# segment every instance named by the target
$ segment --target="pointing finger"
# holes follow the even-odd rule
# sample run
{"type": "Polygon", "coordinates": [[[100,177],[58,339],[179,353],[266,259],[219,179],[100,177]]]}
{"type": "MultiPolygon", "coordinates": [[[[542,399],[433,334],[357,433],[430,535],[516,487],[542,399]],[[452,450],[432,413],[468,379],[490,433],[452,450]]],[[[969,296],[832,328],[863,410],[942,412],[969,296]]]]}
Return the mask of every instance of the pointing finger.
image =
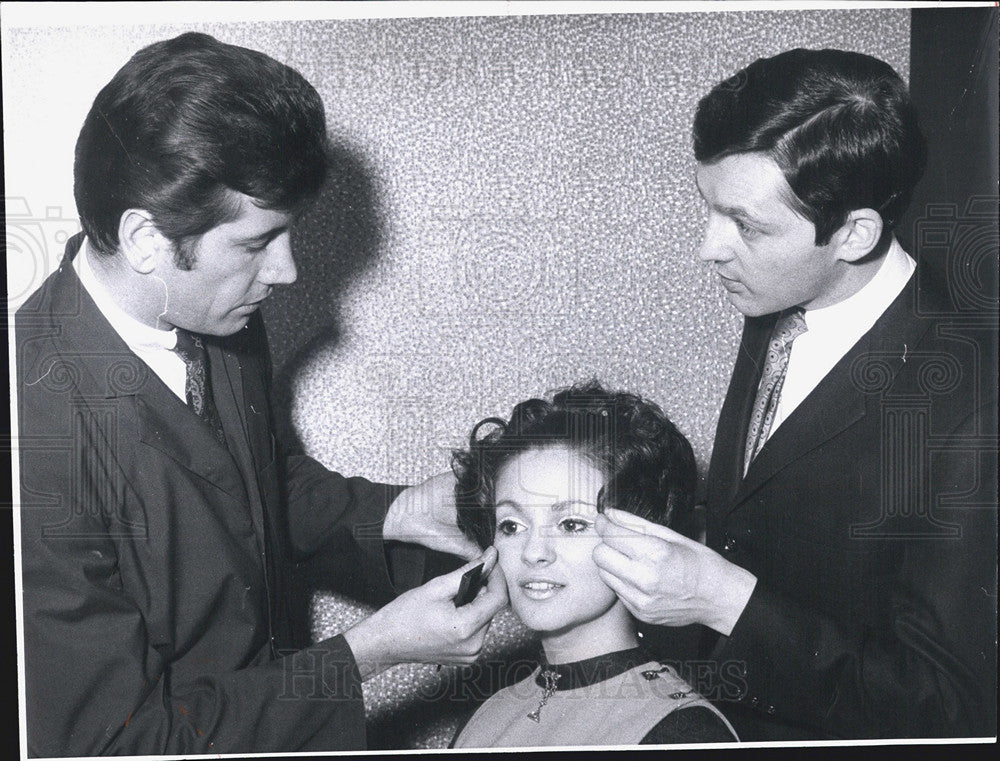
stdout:
{"type": "Polygon", "coordinates": [[[639,535],[682,544],[689,544],[694,541],[667,527],[646,520],[626,511],[611,508],[607,508],[605,512],[611,523],[619,527],[619,534],[624,530],[629,531],[639,535]]]}
{"type": "Polygon", "coordinates": [[[611,521],[619,526],[636,532],[642,534],[651,535],[656,535],[659,529],[664,528],[658,524],[653,523],[642,518],[627,511],[611,508],[605,508],[605,514],[611,521]]]}
{"type": "Polygon", "coordinates": [[[634,535],[636,532],[619,521],[612,520],[610,514],[611,508],[605,508],[605,512],[598,514],[595,520],[595,527],[600,535],[604,538],[610,536],[634,535]]]}
{"type": "Polygon", "coordinates": [[[610,547],[630,559],[639,560],[653,556],[664,541],[660,537],[634,531],[628,528],[623,528],[605,519],[604,524],[606,530],[599,530],[603,546],[610,547]]]}

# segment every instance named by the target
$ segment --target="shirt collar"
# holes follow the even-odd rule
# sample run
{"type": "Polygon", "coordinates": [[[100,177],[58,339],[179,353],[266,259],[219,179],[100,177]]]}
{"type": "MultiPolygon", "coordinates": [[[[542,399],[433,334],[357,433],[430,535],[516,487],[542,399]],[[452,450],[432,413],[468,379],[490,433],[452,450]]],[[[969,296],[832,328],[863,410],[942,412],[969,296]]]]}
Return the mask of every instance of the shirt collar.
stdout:
{"type": "Polygon", "coordinates": [[[904,287],[915,269],[915,262],[894,238],[885,257],[873,278],[856,293],[844,300],[830,306],[805,311],[804,316],[810,333],[833,331],[845,333],[845,326],[871,324],[884,312],[904,287]]]}
{"type": "Polygon", "coordinates": [[[72,262],[82,284],[109,323],[132,350],[174,350],[176,343],[176,332],[172,330],[160,330],[147,325],[137,320],[119,307],[108,290],[97,277],[90,263],[91,251],[89,241],[85,238],[77,255],[72,262]]]}

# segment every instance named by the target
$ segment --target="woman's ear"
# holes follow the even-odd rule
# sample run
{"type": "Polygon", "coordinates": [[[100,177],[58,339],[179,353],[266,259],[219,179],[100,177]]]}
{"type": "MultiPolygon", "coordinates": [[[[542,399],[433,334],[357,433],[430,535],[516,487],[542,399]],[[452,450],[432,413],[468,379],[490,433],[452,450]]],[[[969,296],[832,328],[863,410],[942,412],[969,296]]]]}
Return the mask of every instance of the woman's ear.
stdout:
{"type": "Polygon", "coordinates": [[[868,208],[862,208],[850,212],[846,221],[834,234],[834,240],[837,245],[838,259],[847,262],[856,262],[868,255],[877,245],[882,235],[883,223],[881,216],[875,210],[868,208]]]}
{"type": "Polygon", "coordinates": [[[127,209],[122,215],[119,224],[119,247],[129,266],[138,274],[150,274],[165,261],[165,257],[173,257],[173,244],[160,232],[148,211],[141,209],[127,209]]]}

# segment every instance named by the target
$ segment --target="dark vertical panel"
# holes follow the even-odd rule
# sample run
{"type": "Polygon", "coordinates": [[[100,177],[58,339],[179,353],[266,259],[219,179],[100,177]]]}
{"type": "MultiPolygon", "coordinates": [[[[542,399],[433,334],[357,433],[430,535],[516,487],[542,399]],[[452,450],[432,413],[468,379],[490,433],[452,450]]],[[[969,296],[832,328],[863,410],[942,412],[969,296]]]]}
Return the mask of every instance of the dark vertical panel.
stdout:
{"type": "Polygon", "coordinates": [[[955,246],[961,239],[976,238],[979,246],[992,239],[992,251],[971,252],[980,300],[995,303],[997,288],[996,240],[998,175],[998,9],[989,8],[919,9],[912,10],[910,89],[929,142],[928,168],[898,233],[903,246],[925,258],[935,268],[950,273],[949,282],[953,295],[968,284],[955,283],[955,246]],[[937,246],[938,235],[927,236],[928,224],[935,229],[951,228],[946,246],[937,246]]]}
{"type": "MultiPolygon", "coordinates": [[[[912,10],[910,87],[929,145],[928,167],[898,234],[905,248],[919,256],[923,272],[944,279],[957,321],[976,326],[979,337],[976,364],[965,362],[962,372],[979,372],[981,398],[995,398],[998,347],[1000,219],[998,189],[1000,126],[998,122],[998,11],[996,7],[956,9],[918,9],[912,10]]],[[[984,655],[983,667],[987,673],[996,671],[996,651],[984,655]]],[[[995,445],[986,444],[979,457],[983,464],[996,457],[995,445]]],[[[985,483],[983,490],[995,507],[997,494],[995,483],[985,483]]],[[[984,709],[996,715],[996,702],[984,709]]]]}

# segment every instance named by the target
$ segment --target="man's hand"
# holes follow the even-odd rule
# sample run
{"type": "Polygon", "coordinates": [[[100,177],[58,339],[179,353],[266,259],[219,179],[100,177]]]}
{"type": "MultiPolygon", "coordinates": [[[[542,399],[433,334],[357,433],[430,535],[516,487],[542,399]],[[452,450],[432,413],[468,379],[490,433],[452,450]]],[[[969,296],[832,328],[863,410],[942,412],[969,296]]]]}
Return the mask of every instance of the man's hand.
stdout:
{"type": "Polygon", "coordinates": [[[506,583],[501,570],[496,564],[497,552],[490,546],[481,556],[452,572],[433,579],[422,586],[404,593],[371,616],[349,630],[344,635],[354,655],[363,679],[399,663],[416,662],[462,665],[474,662],[482,647],[490,621],[507,603],[506,583]],[[484,572],[489,574],[488,584],[481,589],[476,599],[457,609],[452,601],[458,592],[462,574],[480,563],[485,562],[484,572]]]}
{"type": "Polygon", "coordinates": [[[602,578],[617,594],[631,613],[642,621],[656,625],[677,626],[700,623],[728,636],[742,612],[756,584],[756,577],[748,571],[729,562],[707,547],[669,529],[642,519],[630,513],[610,508],[597,518],[596,527],[603,541],[592,552],[602,578]]]}
{"type": "Polygon", "coordinates": [[[462,534],[456,523],[456,510],[454,494],[455,479],[451,471],[430,478],[420,484],[406,489],[393,501],[385,518],[383,530],[384,539],[420,544],[430,549],[444,552],[467,559],[478,556],[480,550],[477,545],[462,534]]]}

